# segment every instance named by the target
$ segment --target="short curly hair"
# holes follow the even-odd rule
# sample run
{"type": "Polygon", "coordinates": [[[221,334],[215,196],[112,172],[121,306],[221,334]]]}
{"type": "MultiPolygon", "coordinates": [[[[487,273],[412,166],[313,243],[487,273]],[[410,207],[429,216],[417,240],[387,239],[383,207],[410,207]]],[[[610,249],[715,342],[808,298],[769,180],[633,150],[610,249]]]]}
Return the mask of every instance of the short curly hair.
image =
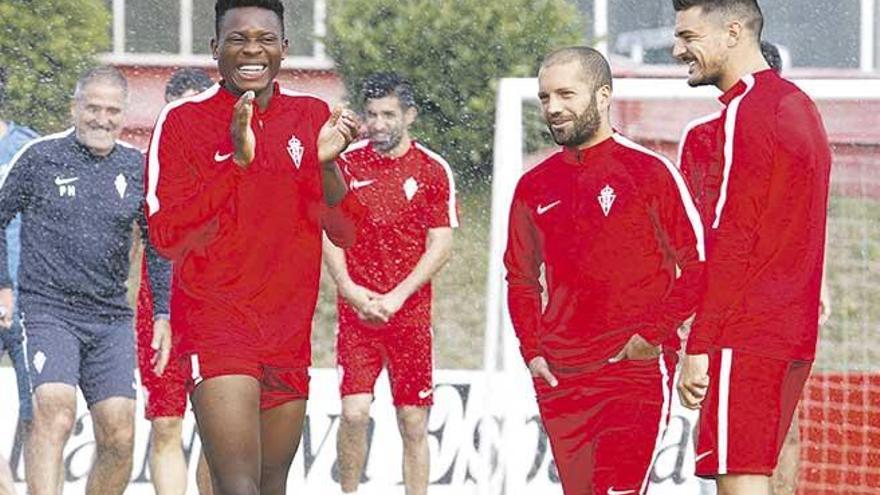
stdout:
{"type": "Polygon", "coordinates": [[[282,35],[284,32],[284,4],[279,0],[218,0],[215,5],[215,34],[219,36],[221,23],[226,12],[232,9],[246,7],[256,7],[274,11],[278,17],[282,27],[282,35]]]}

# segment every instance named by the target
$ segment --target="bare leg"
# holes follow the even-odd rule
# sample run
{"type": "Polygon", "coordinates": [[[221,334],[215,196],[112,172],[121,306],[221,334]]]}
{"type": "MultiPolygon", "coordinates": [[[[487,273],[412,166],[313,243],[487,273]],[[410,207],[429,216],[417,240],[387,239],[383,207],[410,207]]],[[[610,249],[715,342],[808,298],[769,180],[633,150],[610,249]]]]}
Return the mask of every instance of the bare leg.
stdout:
{"type": "Polygon", "coordinates": [[[76,405],[75,387],[60,383],[45,383],[36,389],[33,396],[34,414],[31,432],[27,440],[25,451],[25,468],[28,492],[33,495],[53,495],[60,492],[63,481],[63,449],[75,423],[76,405]]]}
{"type": "Polygon", "coordinates": [[[94,463],[89,475],[86,488],[86,495],[121,495],[129,483],[133,462],[135,403],[133,399],[121,397],[113,397],[101,401],[91,406],[90,410],[93,421],[96,449],[94,463]]]}
{"type": "Polygon", "coordinates": [[[770,481],[770,477],[762,475],[722,475],[717,477],[718,495],[771,495],[770,481]]]}
{"type": "Polygon", "coordinates": [[[260,484],[261,448],[260,439],[260,384],[255,378],[247,375],[225,375],[204,380],[195,389],[192,395],[192,401],[206,458],[210,468],[213,490],[216,495],[258,495],[260,484]]]}
{"type": "Polygon", "coordinates": [[[199,457],[196,475],[196,480],[198,491],[200,495],[213,495],[212,483],[209,469],[203,450],[199,457]]]}
{"type": "Polygon", "coordinates": [[[0,495],[15,495],[14,481],[13,476],[7,461],[4,456],[0,456],[0,495]]]}
{"type": "Polygon", "coordinates": [[[403,440],[403,476],[406,489],[406,495],[425,495],[427,491],[429,474],[429,452],[427,440],[427,429],[428,409],[424,407],[404,406],[397,409],[398,426],[403,440]]]}
{"type": "Polygon", "coordinates": [[[371,394],[355,394],[342,397],[342,414],[337,439],[337,451],[340,476],[340,483],[343,493],[351,493],[357,490],[366,460],[367,444],[367,433],[370,417],[371,394]]]}
{"type": "Polygon", "coordinates": [[[306,400],[295,400],[261,412],[262,471],[260,495],[285,495],[288,473],[301,439],[306,407],[306,400]]]}
{"type": "Polygon", "coordinates": [[[777,467],[773,474],[772,481],[772,491],[773,495],[795,495],[797,491],[798,472],[800,463],[799,434],[799,424],[797,412],[795,413],[789,430],[782,449],[777,467]]]}
{"type": "Polygon", "coordinates": [[[187,476],[187,468],[183,453],[181,440],[183,419],[179,417],[159,417],[152,420],[151,435],[151,448],[149,462],[153,485],[157,495],[182,495],[186,494],[187,476]]]}

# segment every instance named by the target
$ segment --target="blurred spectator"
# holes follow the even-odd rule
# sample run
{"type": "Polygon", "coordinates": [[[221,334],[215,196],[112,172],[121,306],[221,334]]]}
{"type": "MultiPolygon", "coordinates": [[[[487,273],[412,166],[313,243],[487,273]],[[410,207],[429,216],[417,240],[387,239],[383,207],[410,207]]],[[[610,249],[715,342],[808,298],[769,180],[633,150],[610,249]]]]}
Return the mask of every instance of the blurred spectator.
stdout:
{"type": "Polygon", "coordinates": [[[761,41],[761,52],[767,62],[774,71],[781,74],[783,62],[779,50],[774,44],[766,41],[761,41]]]}
{"type": "Polygon", "coordinates": [[[196,68],[183,68],[176,71],[169,80],[166,86],[165,93],[165,99],[167,103],[181,98],[195,95],[207,89],[215,83],[204,70],[196,68]]]}
{"type": "MultiPolygon", "coordinates": [[[[26,432],[32,419],[32,408],[29,379],[26,366],[20,320],[17,308],[15,308],[10,327],[0,323],[0,357],[5,352],[9,353],[16,375],[18,387],[19,408],[18,417],[20,425],[25,427],[21,431],[26,432]]],[[[36,132],[26,127],[5,120],[3,110],[6,77],[5,70],[0,66],[0,177],[6,177],[9,164],[16,153],[29,141],[38,136],[36,132]]],[[[19,258],[19,249],[20,215],[16,215],[5,231],[8,255],[8,269],[13,287],[17,289],[17,273],[19,258]]],[[[0,456],[0,494],[5,494],[5,490],[12,490],[12,479],[5,459],[0,456]]],[[[12,307],[11,301],[0,301],[3,308],[12,307]]]]}

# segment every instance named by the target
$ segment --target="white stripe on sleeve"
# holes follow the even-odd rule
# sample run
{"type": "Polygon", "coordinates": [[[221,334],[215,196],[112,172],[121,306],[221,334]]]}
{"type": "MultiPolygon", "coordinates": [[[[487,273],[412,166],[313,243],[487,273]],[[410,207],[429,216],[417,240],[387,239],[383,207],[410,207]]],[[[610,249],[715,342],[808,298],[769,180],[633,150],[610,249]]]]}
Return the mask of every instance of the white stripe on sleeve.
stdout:
{"type": "Polygon", "coordinates": [[[661,161],[674,180],[680,195],[685,211],[693,230],[696,240],[696,247],[698,254],[699,261],[706,261],[704,231],[700,216],[698,211],[683,177],[678,168],[671,163],[666,157],[634,142],[623,136],[615,133],[612,138],[618,143],[624,146],[649,155],[661,161]]]}
{"type": "Polygon", "coordinates": [[[61,139],[66,137],[73,133],[75,129],[72,127],[63,131],[37,138],[28,142],[15,153],[9,162],[0,173],[3,177],[0,177],[0,188],[2,188],[8,176],[12,169],[23,155],[28,150],[34,145],[38,143],[53,140],[61,139]]]}
{"type": "Polygon", "coordinates": [[[716,207],[715,217],[712,228],[717,230],[720,224],[721,216],[727,199],[728,193],[729,178],[734,157],[734,139],[735,135],[736,119],[739,107],[743,99],[751,90],[755,84],[754,76],[750,74],[742,78],[746,88],[743,93],[733,99],[729,104],[725,118],[724,127],[724,161],[723,178],[718,200],[716,207]]]}
{"type": "Polygon", "coordinates": [[[422,151],[431,158],[440,164],[443,168],[447,177],[449,188],[448,211],[450,227],[455,228],[459,227],[459,222],[456,207],[456,191],[455,182],[451,167],[443,157],[419,143],[415,143],[416,147],[422,151]]]}
{"type": "Polygon", "coordinates": [[[160,204],[157,192],[160,171],[159,152],[159,143],[165,121],[170,111],[187,103],[204,101],[212,97],[218,92],[220,88],[219,83],[201,93],[193,96],[179,99],[169,103],[161,111],[154,129],[150,144],[147,162],[147,172],[148,179],[146,199],[148,216],[151,216],[159,211],[160,204]]]}

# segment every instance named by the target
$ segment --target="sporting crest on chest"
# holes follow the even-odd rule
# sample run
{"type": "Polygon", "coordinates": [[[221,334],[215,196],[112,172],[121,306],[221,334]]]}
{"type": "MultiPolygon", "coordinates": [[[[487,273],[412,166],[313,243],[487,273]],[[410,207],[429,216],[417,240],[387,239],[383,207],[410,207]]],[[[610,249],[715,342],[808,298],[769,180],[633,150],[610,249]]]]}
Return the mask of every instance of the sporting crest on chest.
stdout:
{"type": "Polygon", "coordinates": [[[410,176],[412,177],[407,178],[403,184],[403,188],[405,196],[407,201],[411,201],[419,188],[418,184],[414,177],[410,176]]]}
{"type": "Polygon", "coordinates": [[[287,151],[290,156],[295,168],[299,169],[301,165],[304,153],[304,148],[302,142],[295,136],[297,135],[292,135],[287,144],[287,151]]]}
{"type": "Polygon", "coordinates": [[[604,188],[600,192],[597,198],[600,206],[605,217],[608,217],[611,211],[613,205],[617,197],[614,189],[610,185],[606,184],[604,188]]]}
{"type": "Polygon", "coordinates": [[[124,199],[128,184],[126,179],[124,175],[121,173],[116,176],[114,183],[114,186],[120,198],[124,199]]]}

